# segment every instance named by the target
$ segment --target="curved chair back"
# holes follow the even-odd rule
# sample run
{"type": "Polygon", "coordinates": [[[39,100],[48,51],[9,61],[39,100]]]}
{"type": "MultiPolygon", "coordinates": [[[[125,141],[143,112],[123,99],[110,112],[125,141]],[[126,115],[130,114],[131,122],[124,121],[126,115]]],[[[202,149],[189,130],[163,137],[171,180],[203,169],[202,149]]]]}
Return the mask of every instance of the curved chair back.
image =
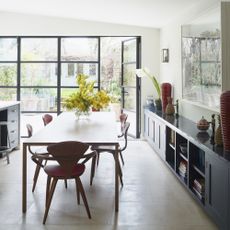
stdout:
{"type": "Polygon", "coordinates": [[[49,145],[47,148],[48,152],[53,156],[54,160],[56,160],[58,162],[65,172],[67,176],[68,176],[72,175],[72,171],[77,162],[81,159],[86,151],[89,147],[89,145],[81,142],[73,141],[64,141],[66,142],[61,142],[54,144],[49,145]]]}
{"type": "Polygon", "coordinates": [[[31,124],[26,124],[28,135],[28,137],[31,137],[33,134],[33,128],[31,124]]]}
{"type": "Polygon", "coordinates": [[[127,144],[128,140],[127,138],[128,134],[128,130],[130,126],[130,123],[128,122],[126,122],[122,131],[122,135],[123,135],[125,140],[125,144],[123,148],[120,150],[123,151],[127,148],[127,144]]]}
{"type": "Polygon", "coordinates": [[[53,119],[53,116],[49,114],[45,114],[45,116],[44,114],[42,118],[43,120],[44,126],[45,126],[50,123],[53,119]]]}

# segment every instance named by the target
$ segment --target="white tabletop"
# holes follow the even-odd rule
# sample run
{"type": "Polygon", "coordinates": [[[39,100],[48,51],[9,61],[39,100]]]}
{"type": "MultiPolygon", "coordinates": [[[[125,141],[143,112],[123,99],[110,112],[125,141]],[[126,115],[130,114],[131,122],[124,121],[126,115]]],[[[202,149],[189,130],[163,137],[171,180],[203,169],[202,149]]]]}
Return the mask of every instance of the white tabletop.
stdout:
{"type": "Polygon", "coordinates": [[[78,120],[73,112],[64,112],[55,119],[32,137],[25,140],[24,143],[32,144],[41,143],[45,144],[46,143],[54,143],[64,141],[78,141],[85,142],[91,144],[102,143],[107,144],[108,143],[114,144],[118,143],[117,136],[117,130],[116,126],[115,113],[111,112],[94,112],[90,115],[88,119],[80,119],[78,120]]]}

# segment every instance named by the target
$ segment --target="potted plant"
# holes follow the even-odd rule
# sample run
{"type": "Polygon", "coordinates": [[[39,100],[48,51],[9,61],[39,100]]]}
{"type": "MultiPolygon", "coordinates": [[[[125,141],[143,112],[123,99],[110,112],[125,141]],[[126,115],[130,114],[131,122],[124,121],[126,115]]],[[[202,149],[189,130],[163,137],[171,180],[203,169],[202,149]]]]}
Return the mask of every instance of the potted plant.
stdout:
{"type": "Polygon", "coordinates": [[[88,76],[87,76],[83,74],[78,74],[76,78],[76,82],[79,87],[75,92],[71,94],[65,99],[64,103],[64,107],[66,107],[68,111],[69,110],[74,110],[76,115],[79,119],[80,115],[89,115],[93,109],[97,111],[106,107],[109,105],[110,99],[109,95],[103,90],[102,90],[95,92],[94,87],[94,85],[95,81],[88,81],[88,76]]]}
{"type": "Polygon", "coordinates": [[[139,77],[143,77],[147,76],[152,82],[154,87],[155,87],[158,97],[158,98],[155,99],[156,110],[157,109],[159,111],[163,110],[162,109],[161,92],[160,84],[159,83],[155,77],[156,76],[151,75],[147,69],[145,68],[141,69],[136,69],[136,75],[139,77]]]}

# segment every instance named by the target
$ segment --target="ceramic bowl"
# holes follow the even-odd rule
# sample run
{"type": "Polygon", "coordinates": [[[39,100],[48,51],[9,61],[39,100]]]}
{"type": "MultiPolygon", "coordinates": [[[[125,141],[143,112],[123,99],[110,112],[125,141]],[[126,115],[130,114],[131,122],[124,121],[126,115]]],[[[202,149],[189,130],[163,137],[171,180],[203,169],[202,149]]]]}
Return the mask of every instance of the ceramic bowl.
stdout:
{"type": "Polygon", "coordinates": [[[180,144],[179,145],[180,149],[183,154],[186,154],[187,152],[187,143],[182,143],[180,144]]]}

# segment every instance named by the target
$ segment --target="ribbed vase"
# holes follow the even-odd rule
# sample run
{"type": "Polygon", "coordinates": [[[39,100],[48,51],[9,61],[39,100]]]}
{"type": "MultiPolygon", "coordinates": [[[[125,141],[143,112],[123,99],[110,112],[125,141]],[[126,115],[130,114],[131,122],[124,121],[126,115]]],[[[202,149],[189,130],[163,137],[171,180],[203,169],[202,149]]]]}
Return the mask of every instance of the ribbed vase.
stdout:
{"type": "Polygon", "coordinates": [[[166,107],[168,103],[168,102],[167,98],[170,97],[171,97],[171,89],[172,87],[170,83],[162,83],[161,85],[162,101],[162,110],[164,114],[165,112],[166,107]]]}
{"type": "Polygon", "coordinates": [[[230,152],[230,91],[226,91],[222,93],[220,99],[220,113],[221,119],[222,135],[223,141],[224,151],[230,152]]]}

